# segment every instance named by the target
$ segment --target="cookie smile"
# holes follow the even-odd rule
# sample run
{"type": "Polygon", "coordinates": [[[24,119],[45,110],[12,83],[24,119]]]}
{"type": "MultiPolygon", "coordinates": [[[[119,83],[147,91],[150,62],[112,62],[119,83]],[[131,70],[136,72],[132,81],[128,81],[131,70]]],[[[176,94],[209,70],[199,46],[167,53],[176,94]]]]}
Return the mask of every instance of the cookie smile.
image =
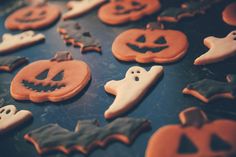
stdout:
{"type": "Polygon", "coordinates": [[[147,6],[148,5],[144,5],[142,6],[141,6],[138,8],[133,9],[124,11],[123,12],[119,12],[113,13],[116,15],[121,15],[130,14],[132,12],[137,12],[142,10],[146,8],[147,6]]]}
{"type": "Polygon", "coordinates": [[[127,46],[133,50],[137,52],[143,53],[150,52],[156,53],[161,51],[169,47],[167,46],[163,46],[151,48],[149,47],[145,47],[141,48],[133,44],[127,43],[127,46]]]}
{"type": "Polygon", "coordinates": [[[43,17],[39,18],[31,19],[18,19],[20,18],[14,19],[18,22],[23,23],[31,23],[43,20],[45,18],[43,17]]]}

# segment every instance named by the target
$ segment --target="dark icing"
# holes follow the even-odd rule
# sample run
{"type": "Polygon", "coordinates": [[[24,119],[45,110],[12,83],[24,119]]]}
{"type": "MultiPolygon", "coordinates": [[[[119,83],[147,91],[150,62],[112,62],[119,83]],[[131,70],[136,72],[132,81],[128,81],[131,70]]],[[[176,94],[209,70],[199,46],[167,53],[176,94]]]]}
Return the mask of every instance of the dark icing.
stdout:
{"type": "Polygon", "coordinates": [[[88,120],[78,121],[75,131],[76,132],[72,132],[66,129],[61,127],[57,124],[49,124],[37,129],[32,131],[27,134],[29,137],[34,139],[40,147],[40,149],[49,149],[53,147],[62,146],[69,149],[74,146],[80,146],[84,148],[89,152],[89,148],[92,144],[99,145],[94,142],[102,142],[113,135],[120,134],[126,136],[130,141],[133,140],[134,136],[141,131],[147,127],[151,124],[145,119],[125,118],[119,118],[103,127],[99,127],[98,121],[94,120],[88,120]]]}
{"type": "Polygon", "coordinates": [[[25,57],[15,56],[11,56],[9,57],[1,57],[0,60],[0,71],[8,71],[10,72],[17,68],[17,67],[22,65],[28,63],[28,59],[25,57]]]}
{"type": "Polygon", "coordinates": [[[51,60],[51,61],[55,61],[59,62],[64,61],[73,60],[73,58],[71,52],[65,51],[59,51],[61,52],[57,52],[55,55],[51,60]]]}

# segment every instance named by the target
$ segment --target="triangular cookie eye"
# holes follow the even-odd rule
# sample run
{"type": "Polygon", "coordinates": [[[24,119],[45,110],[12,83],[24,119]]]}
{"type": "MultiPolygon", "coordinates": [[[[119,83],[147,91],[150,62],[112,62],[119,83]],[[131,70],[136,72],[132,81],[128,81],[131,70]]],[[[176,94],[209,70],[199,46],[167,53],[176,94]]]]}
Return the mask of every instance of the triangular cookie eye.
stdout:
{"type": "Polygon", "coordinates": [[[167,43],[166,39],[162,36],[160,37],[156,40],[155,41],[154,43],[157,44],[166,44],[167,43]]]}
{"type": "Polygon", "coordinates": [[[133,1],[131,2],[132,6],[137,6],[142,5],[140,3],[136,1],[133,1]]]}
{"type": "Polygon", "coordinates": [[[63,70],[60,72],[55,76],[54,77],[52,80],[55,81],[59,81],[63,80],[64,74],[64,70],[63,70]]]}
{"type": "Polygon", "coordinates": [[[213,151],[228,151],[232,149],[230,148],[232,148],[230,144],[229,144],[218,136],[219,135],[213,134],[211,137],[211,144],[210,146],[213,151]]]}
{"type": "Polygon", "coordinates": [[[144,43],[146,42],[146,37],[143,35],[142,35],[135,41],[139,42],[144,43]]]}
{"type": "Polygon", "coordinates": [[[45,70],[38,75],[37,74],[36,79],[41,80],[42,80],[46,79],[48,75],[49,69],[47,69],[45,70]]]}
{"type": "Polygon", "coordinates": [[[182,135],[180,139],[180,145],[179,143],[178,153],[181,154],[193,154],[197,152],[198,150],[196,146],[194,144],[186,135],[182,135]]]}

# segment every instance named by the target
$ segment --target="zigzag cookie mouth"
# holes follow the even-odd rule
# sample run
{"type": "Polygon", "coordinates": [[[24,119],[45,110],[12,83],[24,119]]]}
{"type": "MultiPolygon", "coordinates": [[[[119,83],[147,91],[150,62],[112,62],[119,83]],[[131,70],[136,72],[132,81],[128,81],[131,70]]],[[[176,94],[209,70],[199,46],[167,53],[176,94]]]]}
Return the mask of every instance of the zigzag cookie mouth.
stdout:
{"type": "Polygon", "coordinates": [[[44,17],[40,17],[42,18],[28,19],[18,19],[20,18],[14,19],[18,22],[23,23],[31,23],[40,21],[44,19],[44,17]]]}
{"type": "Polygon", "coordinates": [[[42,92],[52,92],[54,91],[62,88],[66,86],[64,85],[56,85],[58,84],[54,85],[51,85],[50,83],[46,85],[45,86],[40,83],[41,84],[36,85],[32,82],[26,81],[28,80],[23,80],[22,83],[22,85],[28,89],[33,90],[31,91],[42,92]]]}
{"type": "Polygon", "coordinates": [[[147,6],[148,5],[143,5],[138,8],[128,10],[126,11],[113,13],[116,15],[121,15],[130,14],[132,12],[137,12],[142,10],[146,8],[147,6]]]}
{"type": "Polygon", "coordinates": [[[152,48],[148,47],[139,48],[139,47],[133,44],[128,43],[127,46],[131,49],[137,52],[143,53],[150,52],[157,53],[167,48],[168,48],[168,46],[164,46],[156,47],[152,48]]]}

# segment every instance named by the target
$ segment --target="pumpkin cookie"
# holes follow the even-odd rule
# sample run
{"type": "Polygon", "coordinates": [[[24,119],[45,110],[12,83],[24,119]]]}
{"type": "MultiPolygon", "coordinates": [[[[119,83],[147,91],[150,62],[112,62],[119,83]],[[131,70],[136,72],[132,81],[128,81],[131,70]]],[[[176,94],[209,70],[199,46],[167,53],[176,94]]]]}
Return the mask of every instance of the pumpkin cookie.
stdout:
{"type": "Polygon", "coordinates": [[[4,133],[15,128],[25,122],[31,118],[32,118],[32,113],[29,111],[25,110],[17,111],[16,107],[13,105],[8,105],[1,108],[0,109],[0,134],[4,133]]]}
{"type": "Polygon", "coordinates": [[[57,124],[49,124],[37,129],[30,132],[23,137],[29,142],[33,143],[38,153],[41,154],[52,151],[60,151],[66,154],[68,154],[74,151],[79,151],[87,155],[91,151],[96,147],[100,146],[101,147],[105,147],[109,142],[114,140],[122,142],[126,144],[130,144],[139,133],[150,127],[150,123],[146,119],[124,118],[119,118],[103,127],[99,127],[98,121],[94,120],[88,120],[78,121],[77,125],[74,132],[73,132],[61,127],[57,124]]]}
{"type": "Polygon", "coordinates": [[[211,36],[204,39],[204,45],[206,45],[209,49],[209,51],[197,58],[194,62],[195,65],[202,65],[214,63],[224,60],[236,54],[236,30],[231,32],[224,38],[218,38],[211,36]]]}
{"type": "Polygon", "coordinates": [[[11,72],[14,70],[18,67],[24,64],[28,63],[28,59],[25,57],[15,56],[11,56],[9,57],[1,57],[0,60],[0,71],[4,71],[11,72]]]}
{"type": "Polygon", "coordinates": [[[57,102],[69,99],[70,98],[77,94],[86,86],[90,79],[90,69],[88,65],[84,62],[77,60],[73,60],[70,53],[66,52],[62,52],[57,54],[52,60],[43,60],[37,61],[28,65],[18,72],[14,79],[12,80],[10,89],[11,95],[14,99],[21,100],[30,100],[34,102],[43,102],[48,101],[57,102]]]}
{"type": "Polygon", "coordinates": [[[174,62],[182,58],[186,54],[188,47],[188,40],[185,34],[179,31],[171,30],[163,30],[154,26],[156,25],[149,24],[145,30],[139,29],[131,29],[126,31],[122,33],[117,37],[113,43],[112,48],[113,55],[118,59],[124,61],[136,61],[140,63],[148,63],[152,62],[161,63],[169,63],[174,62]]]}
{"type": "Polygon", "coordinates": [[[215,156],[224,157],[234,157],[236,154],[236,122],[231,120],[222,119],[213,121],[208,121],[207,117],[203,111],[194,107],[185,110],[181,112],[179,116],[182,125],[173,125],[165,126],[156,131],[152,136],[149,141],[146,151],[146,157],[188,157],[192,156],[197,157],[217,157],[215,156]]]}
{"type": "Polygon", "coordinates": [[[33,29],[33,30],[37,29],[41,29],[50,25],[58,19],[60,15],[60,10],[56,6],[48,4],[43,4],[45,5],[28,6],[20,9],[11,14],[6,20],[5,23],[5,27],[10,30],[26,30],[33,29]]]}
{"type": "Polygon", "coordinates": [[[225,22],[230,25],[235,26],[236,26],[236,2],[235,2],[233,3],[232,3],[226,7],[222,13],[222,17],[224,21],[225,22]]]}
{"type": "Polygon", "coordinates": [[[116,96],[115,100],[114,101],[107,110],[106,110],[104,115],[106,119],[110,119],[118,116],[129,110],[136,105],[139,100],[143,98],[143,97],[146,92],[157,79],[162,75],[163,71],[163,67],[161,66],[154,66],[149,70],[151,71],[147,71],[143,68],[137,66],[133,66],[135,67],[132,67],[128,70],[124,79],[117,81],[113,80],[108,82],[104,87],[105,87],[105,91],[116,96]]]}
{"type": "Polygon", "coordinates": [[[147,15],[148,15],[152,14],[160,9],[161,5],[159,1],[160,0],[111,0],[111,1],[104,5],[99,9],[98,16],[104,23],[112,25],[117,25],[125,23],[131,21],[136,21],[147,15]]]}

